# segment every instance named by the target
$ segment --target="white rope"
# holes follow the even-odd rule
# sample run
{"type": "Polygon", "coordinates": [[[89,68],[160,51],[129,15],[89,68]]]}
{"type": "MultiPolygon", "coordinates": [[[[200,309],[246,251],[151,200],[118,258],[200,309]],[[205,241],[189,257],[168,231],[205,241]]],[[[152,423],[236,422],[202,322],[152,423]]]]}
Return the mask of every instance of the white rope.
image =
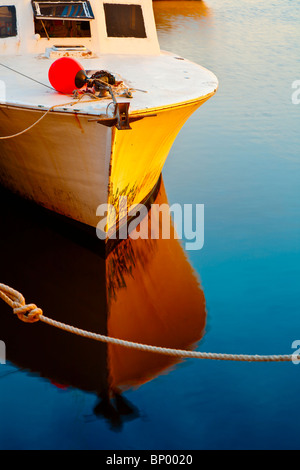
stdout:
{"type": "MultiPolygon", "coordinates": [[[[85,103],[90,103],[96,101],[100,101],[107,98],[97,97],[91,93],[83,93],[78,99],[79,93],[75,90],[73,94],[74,99],[77,99],[77,101],[53,106],[42,115],[37,121],[27,128],[15,134],[7,136],[0,136],[0,140],[6,140],[15,138],[20,136],[28,132],[36,126],[52,111],[57,107],[62,108],[68,106],[74,106],[80,102],[85,96],[92,97],[92,100],[85,101],[85,103]]],[[[135,89],[121,88],[121,84],[116,91],[113,91],[111,87],[109,87],[115,103],[117,102],[115,97],[115,93],[116,94],[120,93],[120,88],[124,93],[128,92],[128,96],[130,98],[129,93],[135,89]]],[[[0,65],[4,65],[1,62],[0,65]]]]}
{"type": "Polygon", "coordinates": [[[24,134],[31,130],[33,128],[41,122],[50,112],[54,108],[51,108],[46,112],[33,124],[27,128],[20,132],[13,135],[0,137],[0,140],[6,140],[10,139],[15,138],[24,134]]]}
{"type": "Polygon", "coordinates": [[[32,81],[47,88],[51,90],[54,90],[54,88],[33,78],[18,71],[2,63],[0,63],[0,67],[1,66],[15,73],[32,81]]]}
{"type": "Polygon", "coordinates": [[[124,340],[94,333],[62,323],[44,316],[42,310],[38,308],[35,304],[26,305],[24,297],[17,291],[3,284],[0,284],[0,298],[13,308],[14,313],[23,321],[29,323],[40,321],[57,328],[85,338],[120,346],[141,351],[154,353],[181,358],[190,358],[225,361],[254,362],[291,362],[299,358],[294,355],[254,355],[211,353],[200,352],[196,351],[175,349],[168,348],[149,345],[124,340]]]}
{"type": "Polygon", "coordinates": [[[121,346],[142,351],[155,353],[182,358],[190,358],[205,359],[227,361],[261,362],[289,362],[293,360],[295,356],[289,355],[274,355],[270,356],[222,354],[218,353],[208,353],[193,351],[167,348],[148,345],[114,338],[86,331],[51,319],[41,315],[40,318],[41,321],[55,327],[80,336],[98,341],[121,346]]]}
{"type": "MultiPolygon", "coordinates": [[[[56,108],[63,108],[67,106],[72,106],[72,107],[78,104],[84,97],[88,95],[89,94],[82,94],[79,99],[78,99],[74,102],[70,102],[53,106],[46,111],[37,121],[27,128],[20,132],[9,136],[6,136],[0,137],[0,140],[6,140],[15,138],[20,136],[26,133],[32,129],[36,126],[52,111],[56,108]]],[[[99,98],[95,97],[91,100],[85,101],[85,105],[87,103],[94,102],[95,100],[99,100],[99,98]]]]}

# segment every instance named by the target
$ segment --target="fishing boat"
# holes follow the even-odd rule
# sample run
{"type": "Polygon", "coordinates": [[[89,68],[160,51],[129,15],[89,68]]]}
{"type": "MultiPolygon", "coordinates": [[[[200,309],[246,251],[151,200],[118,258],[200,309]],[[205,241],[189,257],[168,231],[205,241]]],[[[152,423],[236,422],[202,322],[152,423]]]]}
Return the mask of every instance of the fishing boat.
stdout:
{"type": "Polygon", "coordinates": [[[54,212],[91,227],[97,227],[100,219],[96,209],[103,204],[116,208],[117,220],[106,225],[104,230],[108,237],[121,221],[120,198],[125,198],[129,207],[145,202],[158,182],[166,159],[179,131],[191,115],[204,103],[216,93],[218,82],[214,74],[201,66],[173,53],[162,51],[159,45],[151,0],[34,1],[30,0],[0,0],[0,184],[12,191],[54,212]]]}

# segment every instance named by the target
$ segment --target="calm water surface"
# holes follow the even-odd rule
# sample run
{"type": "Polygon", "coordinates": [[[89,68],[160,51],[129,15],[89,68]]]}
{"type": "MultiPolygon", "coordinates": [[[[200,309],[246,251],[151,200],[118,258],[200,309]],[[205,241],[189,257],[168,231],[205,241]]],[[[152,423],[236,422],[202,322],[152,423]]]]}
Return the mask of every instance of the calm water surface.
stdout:
{"type": "MultiPolygon", "coordinates": [[[[203,250],[185,253],[177,241],[126,244],[113,251],[105,264],[97,247],[87,246],[86,240],[70,239],[68,234],[28,207],[3,194],[1,218],[1,280],[17,287],[44,309],[45,313],[91,330],[173,347],[188,347],[195,343],[201,351],[256,354],[290,354],[292,341],[300,339],[300,197],[299,106],[292,104],[292,83],[300,78],[300,0],[250,0],[246,2],[209,0],[205,2],[155,2],[154,7],[161,47],[178,53],[214,71],[221,83],[217,95],[196,112],[182,130],[171,152],[163,173],[163,183],[156,198],[173,203],[205,204],[205,244],[203,250]],[[105,300],[106,288],[110,296],[105,300]]],[[[111,348],[62,333],[40,324],[31,326],[20,324],[2,303],[0,338],[7,343],[9,364],[0,366],[0,449],[300,449],[299,429],[300,407],[297,392],[300,386],[300,366],[289,364],[249,364],[190,360],[177,363],[165,358],[111,348]],[[109,402],[111,389],[119,391],[117,397],[109,402]]]]}

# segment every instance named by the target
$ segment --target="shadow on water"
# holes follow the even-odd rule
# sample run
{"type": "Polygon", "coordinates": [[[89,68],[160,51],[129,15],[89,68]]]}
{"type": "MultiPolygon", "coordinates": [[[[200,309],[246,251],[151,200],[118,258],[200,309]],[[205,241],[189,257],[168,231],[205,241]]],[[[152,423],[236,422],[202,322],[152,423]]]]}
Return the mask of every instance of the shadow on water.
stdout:
{"type": "MultiPolygon", "coordinates": [[[[205,298],[197,278],[172,227],[170,239],[124,239],[105,255],[103,243],[94,236],[82,232],[11,194],[1,190],[0,194],[2,203],[0,217],[1,253],[0,281],[22,292],[27,301],[36,303],[48,317],[93,332],[142,343],[181,349],[192,349],[203,336],[206,322],[205,298]]],[[[93,411],[95,416],[105,418],[115,430],[121,429],[124,422],[139,417],[139,411],[121,394],[132,387],[140,386],[174,367],[180,360],[166,356],[109,345],[67,333],[40,322],[30,325],[20,322],[12,313],[10,307],[0,302],[0,338],[6,343],[7,359],[21,370],[36,374],[62,389],[75,388],[97,395],[97,402],[93,411]]],[[[159,205],[168,202],[162,181],[154,202],[159,205]]],[[[151,220],[157,214],[152,207],[140,225],[150,226],[151,220]]]]}

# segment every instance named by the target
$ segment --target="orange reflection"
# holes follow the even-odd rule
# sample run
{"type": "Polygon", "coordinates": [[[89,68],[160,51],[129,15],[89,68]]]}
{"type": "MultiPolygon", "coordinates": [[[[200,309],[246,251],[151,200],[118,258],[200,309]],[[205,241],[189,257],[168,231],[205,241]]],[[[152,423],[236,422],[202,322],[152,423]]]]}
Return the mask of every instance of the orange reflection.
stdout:
{"type": "MultiPolygon", "coordinates": [[[[205,300],[203,292],[180,243],[175,237],[173,226],[171,240],[153,239],[129,239],[119,243],[107,256],[103,256],[101,241],[80,235],[72,228],[69,232],[61,222],[51,221],[50,215],[20,199],[5,193],[5,204],[0,214],[1,238],[1,256],[0,279],[22,292],[28,302],[34,302],[43,309],[45,315],[56,320],[93,332],[147,344],[184,349],[193,348],[203,335],[206,319],[205,300]]],[[[73,387],[96,394],[100,400],[94,410],[95,415],[107,418],[113,427],[119,427],[125,419],[132,419],[139,415],[135,409],[122,395],[122,391],[132,386],[142,385],[178,363],[178,359],[151,353],[147,353],[109,345],[70,334],[39,322],[33,325],[24,324],[15,317],[8,306],[0,302],[1,338],[6,344],[8,360],[19,368],[37,374],[63,390],[73,387]]],[[[168,202],[162,182],[153,202],[160,204],[168,202]]],[[[146,217],[149,223],[156,213],[151,209],[146,217]]]]}
{"type": "MultiPolygon", "coordinates": [[[[109,295],[108,326],[108,334],[111,336],[145,344],[181,349],[189,349],[202,338],[206,318],[205,305],[205,300],[203,292],[180,243],[175,237],[174,227],[171,228],[171,239],[145,240],[140,239],[134,240],[128,239],[110,254],[107,261],[107,283],[109,295]]],[[[109,345],[108,351],[110,380],[110,385],[114,390],[123,389],[129,386],[140,385],[152,379],[160,373],[178,362],[176,359],[157,354],[136,351],[121,347],[109,345]]],[[[155,204],[159,205],[168,203],[164,187],[162,182],[155,204]]],[[[148,215],[150,227],[151,220],[155,215],[151,210],[148,215]]]]}
{"type": "Polygon", "coordinates": [[[212,15],[212,9],[208,7],[204,1],[182,0],[184,1],[172,1],[164,0],[162,1],[158,0],[153,2],[153,6],[156,24],[158,28],[165,29],[175,29],[178,21],[182,18],[198,20],[209,19],[212,15]]]}

